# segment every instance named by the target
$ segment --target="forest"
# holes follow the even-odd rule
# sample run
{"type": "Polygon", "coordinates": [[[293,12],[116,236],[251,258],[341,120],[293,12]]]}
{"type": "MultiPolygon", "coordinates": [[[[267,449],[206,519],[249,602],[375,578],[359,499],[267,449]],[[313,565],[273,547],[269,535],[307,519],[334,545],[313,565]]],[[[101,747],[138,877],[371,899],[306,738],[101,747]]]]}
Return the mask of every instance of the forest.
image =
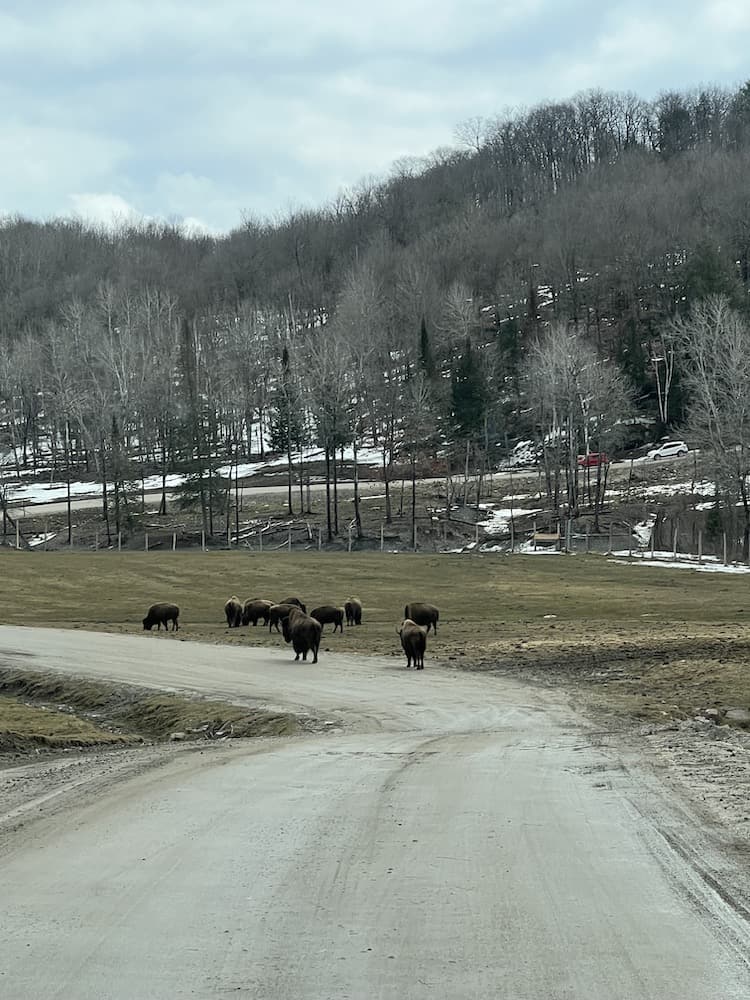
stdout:
{"type": "Polygon", "coordinates": [[[679,431],[713,458],[719,499],[744,509],[746,548],[750,539],[750,440],[744,406],[750,355],[748,312],[750,261],[750,82],[735,89],[704,87],[645,101],[630,93],[586,92],[567,100],[462,123],[456,129],[456,147],[395,164],[388,178],[361,182],[322,207],[301,209],[274,220],[246,218],[224,237],[186,235],[177,225],[149,222],[112,229],[92,227],[72,218],[38,222],[13,216],[0,220],[0,453],[8,475],[38,470],[102,481],[104,516],[126,531],[134,481],[146,473],[162,475],[162,510],[166,512],[168,474],[185,475],[181,501],[200,505],[205,531],[212,534],[214,512],[225,509],[231,480],[217,470],[272,451],[288,454],[291,513],[293,476],[301,481],[304,449],[314,443],[324,450],[326,481],[335,480],[344,449],[376,447],[387,497],[396,466],[481,474],[507,456],[518,440],[536,441],[551,507],[575,516],[583,505],[601,506],[602,470],[584,491],[576,459],[581,453],[618,450],[679,431]]]}

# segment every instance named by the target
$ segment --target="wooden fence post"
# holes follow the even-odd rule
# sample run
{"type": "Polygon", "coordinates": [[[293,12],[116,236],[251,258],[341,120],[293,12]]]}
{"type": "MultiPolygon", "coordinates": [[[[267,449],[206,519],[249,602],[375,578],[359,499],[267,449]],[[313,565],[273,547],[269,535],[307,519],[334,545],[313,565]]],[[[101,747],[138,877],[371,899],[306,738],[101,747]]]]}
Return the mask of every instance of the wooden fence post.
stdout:
{"type": "Polygon", "coordinates": [[[176,551],[176,532],[173,532],[172,537],[172,551],[176,551]]]}
{"type": "Polygon", "coordinates": [[[351,523],[348,527],[348,547],[347,551],[350,553],[351,552],[352,544],[352,532],[351,523]]]}
{"type": "Polygon", "coordinates": [[[532,533],[533,547],[533,551],[536,551],[537,546],[536,541],[536,518],[534,518],[532,524],[532,533]]]}
{"type": "Polygon", "coordinates": [[[149,552],[148,535],[147,531],[144,535],[144,546],[145,552],[149,552]]]}
{"type": "Polygon", "coordinates": [[[99,533],[98,529],[95,533],[95,551],[98,551],[99,547],[99,533]]]}
{"type": "Polygon", "coordinates": [[[702,530],[698,530],[698,563],[702,564],[703,555],[702,550],[702,530]]]}
{"type": "Polygon", "coordinates": [[[318,526],[317,536],[317,545],[318,551],[320,551],[322,546],[322,533],[321,528],[322,527],[318,526]]]}
{"type": "Polygon", "coordinates": [[[673,532],[673,560],[676,560],[677,555],[677,551],[678,533],[676,526],[673,532]]]}
{"type": "Polygon", "coordinates": [[[590,552],[591,527],[589,522],[587,525],[586,538],[586,553],[589,554],[590,552]]]}
{"type": "Polygon", "coordinates": [[[292,552],[292,527],[290,526],[288,530],[288,542],[287,544],[288,552],[292,552]]]}
{"type": "Polygon", "coordinates": [[[728,565],[727,560],[727,540],[726,531],[723,534],[723,564],[724,566],[728,565]]]}
{"type": "Polygon", "coordinates": [[[16,519],[16,541],[15,546],[17,550],[20,548],[20,522],[19,524],[20,519],[16,519]]]}
{"type": "Polygon", "coordinates": [[[383,552],[384,548],[384,527],[381,522],[380,531],[380,551],[383,552]]]}
{"type": "Polygon", "coordinates": [[[118,531],[118,552],[120,552],[121,551],[122,535],[121,531],[118,531]]]}
{"type": "Polygon", "coordinates": [[[259,537],[259,552],[261,552],[262,554],[263,548],[263,537],[262,532],[263,530],[261,526],[258,533],[259,537]]]}
{"type": "Polygon", "coordinates": [[[206,530],[202,529],[201,534],[201,550],[204,551],[206,550],[206,540],[205,531],[206,530]]]}
{"type": "Polygon", "coordinates": [[[613,527],[610,521],[609,530],[608,550],[607,555],[611,555],[612,553],[613,527]]]}
{"type": "Polygon", "coordinates": [[[511,516],[510,523],[510,554],[512,555],[514,551],[515,534],[514,525],[514,520],[511,516]]]}

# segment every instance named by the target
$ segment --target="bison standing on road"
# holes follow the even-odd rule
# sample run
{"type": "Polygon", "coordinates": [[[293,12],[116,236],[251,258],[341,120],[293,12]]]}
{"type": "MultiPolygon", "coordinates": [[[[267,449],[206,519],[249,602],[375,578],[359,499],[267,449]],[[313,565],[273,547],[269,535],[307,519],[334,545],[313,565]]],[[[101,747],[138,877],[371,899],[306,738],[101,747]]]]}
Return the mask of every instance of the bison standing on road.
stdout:
{"type": "Polygon", "coordinates": [[[426,629],[418,624],[413,620],[407,618],[402,622],[398,632],[400,637],[402,648],[407,658],[407,670],[411,667],[412,659],[417,670],[424,669],[424,655],[426,647],[426,629]]]}
{"type": "Polygon", "coordinates": [[[287,643],[291,642],[295,653],[295,661],[299,661],[300,653],[306,662],[308,650],[313,652],[313,663],[317,663],[322,627],[319,621],[312,617],[307,615],[298,608],[293,607],[289,614],[282,622],[284,638],[287,643]]]}
{"type": "Polygon", "coordinates": [[[226,617],[228,628],[236,628],[240,626],[243,608],[239,599],[235,594],[226,601],[224,606],[224,610],[226,617]]]}
{"type": "Polygon", "coordinates": [[[263,619],[264,625],[268,624],[270,608],[273,606],[274,602],[262,599],[248,599],[243,606],[241,623],[244,627],[251,623],[254,628],[259,619],[263,619]]]}
{"type": "Polygon", "coordinates": [[[323,626],[329,623],[334,625],[333,631],[335,634],[337,627],[342,634],[343,632],[344,608],[327,605],[316,608],[310,612],[310,617],[315,619],[323,626]]]}
{"type": "Polygon", "coordinates": [[[425,626],[428,634],[431,626],[436,635],[437,630],[437,625],[439,618],[439,612],[436,606],[426,603],[410,603],[405,606],[404,613],[404,619],[410,619],[420,626],[425,626]]]}
{"type": "Polygon", "coordinates": [[[360,625],[362,620],[362,605],[360,600],[355,597],[350,597],[345,603],[344,607],[347,626],[360,625]]]}
{"type": "Polygon", "coordinates": [[[147,615],[143,620],[143,629],[150,631],[155,623],[158,627],[159,632],[163,623],[165,631],[169,631],[168,624],[171,620],[173,624],[173,631],[178,630],[179,607],[173,603],[164,602],[151,605],[148,610],[147,615]]]}

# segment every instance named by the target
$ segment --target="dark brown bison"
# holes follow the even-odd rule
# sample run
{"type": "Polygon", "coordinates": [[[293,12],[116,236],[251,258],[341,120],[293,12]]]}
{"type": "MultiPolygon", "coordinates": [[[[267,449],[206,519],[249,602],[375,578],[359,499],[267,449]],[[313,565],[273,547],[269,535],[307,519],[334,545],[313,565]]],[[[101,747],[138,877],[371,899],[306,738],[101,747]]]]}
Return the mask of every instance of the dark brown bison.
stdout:
{"type": "Polygon", "coordinates": [[[410,619],[420,626],[426,626],[428,634],[431,626],[436,635],[437,630],[437,625],[439,618],[439,610],[434,606],[427,603],[410,603],[405,606],[404,613],[404,619],[410,619]]]}
{"type": "Polygon", "coordinates": [[[169,630],[168,624],[171,620],[173,624],[173,631],[178,630],[179,607],[172,603],[163,602],[151,605],[146,616],[143,620],[143,629],[150,631],[156,623],[160,631],[163,623],[165,630],[169,630]]]}
{"type": "Polygon", "coordinates": [[[424,655],[426,647],[426,638],[427,632],[425,628],[419,625],[414,620],[406,618],[398,630],[400,637],[402,648],[407,658],[407,670],[411,667],[412,659],[417,670],[424,669],[424,655]]]}
{"type": "Polygon", "coordinates": [[[285,641],[292,644],[295,654],[295,661],[299,660],[300,654],[305,662],[309,651],[313,653],[313,663],[318,663],[318,652],[322,630],[322,626],[317,619],[307,615],[298,608],[293,607],[288,616],[282,620],[283,633],[285,641]]]}
{"type": "Polygon", "coordinates": [[[226,617],[228,627],[233,629],[240,626],[243,608],[239,599],[235,594],[226,601],[224,606],[224,610],[226,617]]]}
{"type": "Polygon", "coordinates": [[[357,625],[361,625],[362,615],[362,605],[360,599],[351,596],[345,603],[344,607],[346,618],[346,622],[348,626],[357,625]]]}
{"type": "Polygon", "coordinates": [[[264,625],[268,623],[270,609],[274,603],[273,601],[261,599],[248,599],[243,605],[241,623],[244,627],[251,623],[254,628],[259,619],[263,619],[264,625]]]}
{"type": "Polygon", "coordinates": [[[296,605],[284,602],[279,604],[272,605],[268,610],[268,614],[269,632],[273,631],[274,625],[277,632],[281,632],[280,623],[287,618],[290,612],[296,605]]]}
{"type": "Polygon", "coordinates": [[[344,609],[329,605],[316,608],[310,612],[310,617],[315,619],[323,626],[330,623],[334,625],[333,633],[338,628],[343,634],[344,609]]]}
{"type": "Polygon", "coordinates": [[[306,613],[306,605],[302,603],[299,599],[292,597],[284,599],[281,603],[284,604],[294,605],[301,609],[303,613],[306,613]]]}

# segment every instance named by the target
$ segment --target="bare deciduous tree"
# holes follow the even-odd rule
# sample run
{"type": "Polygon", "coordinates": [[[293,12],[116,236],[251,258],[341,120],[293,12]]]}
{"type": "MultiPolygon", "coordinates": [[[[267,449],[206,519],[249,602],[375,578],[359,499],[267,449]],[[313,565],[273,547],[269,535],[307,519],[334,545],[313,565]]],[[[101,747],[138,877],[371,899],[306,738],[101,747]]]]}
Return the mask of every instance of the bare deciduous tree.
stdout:
{"type": "Polygon", "coordinates": [[[739,502],[743,516],[742,540],[744,560],[750,553],[750,497],[747,492],[750,473],[750,401],[747,394],[750,381],[750,328],[746,320],[722,296],[714,296],[694,306],[689,316],[675,320],[671,325],[670,332],[684,361],[684,386],[689,395],[689,416],[687,425],[692,442],[708,454],[714,464],[718,491],[724,493],[733,508],[739,502]]]}

